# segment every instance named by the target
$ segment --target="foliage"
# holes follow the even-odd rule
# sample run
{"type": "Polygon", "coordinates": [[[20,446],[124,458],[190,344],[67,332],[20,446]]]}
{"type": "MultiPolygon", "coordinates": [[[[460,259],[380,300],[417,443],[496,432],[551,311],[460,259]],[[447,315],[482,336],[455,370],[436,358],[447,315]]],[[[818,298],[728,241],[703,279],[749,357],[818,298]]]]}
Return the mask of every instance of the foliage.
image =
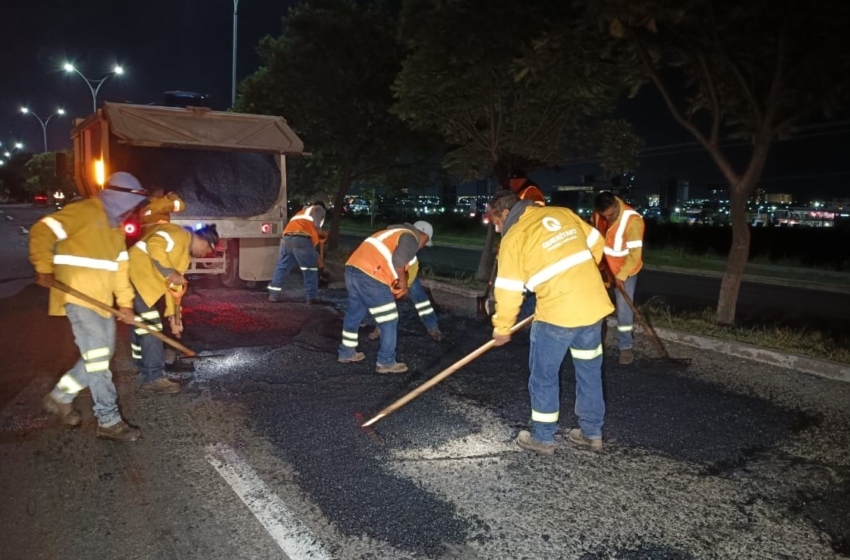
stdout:
{"type": "Polygon", "coordinates": [[[570,36],[563,39],[572,48],[570,60],[561,60],[557,68],[540,68],[532,40],[539,35],[541,22],[548,22],[564,8],[553,3],[537,0],[525,2],[491,2],[487,0],[408,0],[403,7],[402,34],[409,51],[394,87],[398,100],[393,110],[414,128],[438,133],[450,147],[445,162],[447,169],[467,180],[496,176],[503,186],[512,171],[558,164],[570,139],[576,137],[583,121],[612,107],[611,75],[599,71],[598,44],[570,36]]]}
{"type": "MultiPolygon", "coordinates": [[[[850,23],[850,8],[846,2],[814,0],[805,4],[789,0],[587,0],[580,1],[587,10],[587,34],[611,37],[604,56],[616,64],[634,95],[644,84],[651,84],[660,92],[673,118],[705,148],[730,184],[732,243],[718,303],[718,320],[723,323],[733,323],[740,284],[749,251],[750,236],[746,216],[746,201],[758,183],[774,140],[793,133],[796,127],[821,111],[827,114],[838,109],[847,96],[850,72],[850,53],[844,44],[844,31],[850,23]],[[729,136],[749,138],[752,147],[749,160],[741,167],[735,166],[721,148],[720,140],[729,136]]],[[[563,33],[558,31],[546,40],[557,41],[563,33]]],[[[570,58],[571,52],[561,49],[561,58],[570,58]]]]}
{"type": "Polygon", "coordinates": [[[33,154],[25,153],[17,153],[10,158],[0,169],[0,199],[24,200],[31,196],[27,183],[27,177],[25,171],[25,166],[33,154]]]}
{"type": "Polygon", "coordinates": [[[289,10],[281,36],[264,38],[257,49],[265,65],[241,83],[236,111],[285,115],[293,129],[301,136],[312,156],[294,165],[295,171],[291,181],[295,191],[307,196],[316,193],[334,193],[334,210],[331,221],[330,245],[336,245],[342,203],[351,183],[383,176],[397,169],[410,168],[424,159],[418,155],[424,151],[430,156],[432,147],[427,138],[413,133],[388,110],[393,103],[391,85],[400,67],[403,49],[395,34],[396,24],[382,3],[355,2],[351,0],[310,0],[289,10]]]}
{"type": "Polygon", "coordinates": [[[25,180],[25,187],[27,194],[31,196],[40,193],[52,193],[61,190],[69,199],[74,190],[73,179],[66,173],[57,175],[56,162],[56,152],[47,152],[34,155],[22,166],[25,180]]]}
{"type": "Polygon", "coordinates": [[[644,144],[643,140],[636,134],[630,123],[623,119],[603,121],[599,129],[600,144],[599,152],[600,164],[603,169],[611,175],[620,175],[636,171],[639,164],[638,156],[644,144]]]}

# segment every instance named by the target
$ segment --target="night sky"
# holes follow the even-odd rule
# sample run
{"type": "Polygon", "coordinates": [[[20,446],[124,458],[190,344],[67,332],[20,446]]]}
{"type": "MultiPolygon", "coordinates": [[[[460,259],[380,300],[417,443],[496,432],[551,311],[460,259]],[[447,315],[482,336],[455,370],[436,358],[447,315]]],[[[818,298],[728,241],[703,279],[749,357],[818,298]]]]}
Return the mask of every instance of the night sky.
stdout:
{"type": "MultiPolygon", "coordinates": [[[[20,140],[32,151],[42,150],[41,128],[35,118],[19,114],[24,104],[44,119],[61,106],[69,115],[53,118],[48,129],[49,149],[69,148],[70,118],[90,114],[91,94],[82,79],[61,69],[68,60],[90,78],[99,78],[119,63],[126,73],[109,79],[99,93],[98,102],[123,100],[143,104],[160,101],[164,91],[176,89],[210,94],[213,109],[226,109],[230,103],[232,0],[150,0],[143,2],[92,0],[71,3],[66,0],[4,1],[0,25],[0,70],[4,79],[0,88],[0,143],[5,147],[20,140]]],[[[850,120],[841,121],[835,126],[809,129],[801,134],[809,136],[776,144],[764,176],[764,185],[769,192],[795,191],[802,196],[850,196],[850,166],[847,156],[850,145],[850,120]]],[[[637,173],[639,192],[654,192],[661,183],[672,177],[690,181],[695,189],[724,181],[708,157],[694,146],[681,146],[696,151],[670,154],[675,150],[647,150],[637,173]],[[652,152],[669,154],[649,157],[652,152]]],[[[282,15],[299,0],[241,0],[239,7],[238,73],[240,79],[257,69],[260,61],[254,50],[261,36],[280,33],[282,15]]],[[[619,115],[630,120],[649,148],[694,141],[668,115],[659,95],[647,88],[634,99],[621,102],[619,115]]],[[[540,177],[543,183],[569,183],[583,174],[598,172],[598,167],[574,164],[564,166],[561,175],[546,174],[540,177]]],[[[746,147],[735,147],[729,153],[740,159],[746,157],[746,147]]]]}

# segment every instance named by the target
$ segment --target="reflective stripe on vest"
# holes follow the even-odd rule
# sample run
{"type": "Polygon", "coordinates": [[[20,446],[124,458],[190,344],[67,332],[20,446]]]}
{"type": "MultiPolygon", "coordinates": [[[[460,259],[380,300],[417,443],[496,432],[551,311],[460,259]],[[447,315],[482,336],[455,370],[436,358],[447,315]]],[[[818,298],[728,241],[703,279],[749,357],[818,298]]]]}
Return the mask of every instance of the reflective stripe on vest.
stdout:
{"type": "Polygon", "coordinates": [[[592,253],[589,250],[585,249],[564,258],[545,268],[532,276],[529,280],[527,284],[528,289],[532,291],[538,286],[577,265],[593,259],[592,253]]]}
{"type": "Polygon", "coordinates": [[[398,234],[400,235],[407,230],[399,227],[398,229],[388,230],[378,235],[367,238],[365,242],[375,247],[386,262],[387,268],[391,273],[394,281],[398,279],[398,275],[392,262],[392,254],[389,248],[384,242],[385,240],[394,235],[398,234]]]}
{"type": "Polygon", "coordinates": [[[53,264],[75,266],[86,268],[105,270],[114,272],[118,271],[118,263],[114,261],[81,257],[70,255],[54,255],[53,264]]]}
{"type": "Polygon", "coordinates": [[[57,220],[51,217],[46,217],[41,220],[44,224],[48,226],[57,238],[57,240],[65,240],[68,236],[61,223],[57,220]]]}
{"type": "Polygon", "coordinates": [[[166,232],[162,231],[158,231],[154,234],[161,236],[166,240],[167,244],[166,248],[166,252],[171,252],[173,249],[175,244],[173,238],[166,232]]]}

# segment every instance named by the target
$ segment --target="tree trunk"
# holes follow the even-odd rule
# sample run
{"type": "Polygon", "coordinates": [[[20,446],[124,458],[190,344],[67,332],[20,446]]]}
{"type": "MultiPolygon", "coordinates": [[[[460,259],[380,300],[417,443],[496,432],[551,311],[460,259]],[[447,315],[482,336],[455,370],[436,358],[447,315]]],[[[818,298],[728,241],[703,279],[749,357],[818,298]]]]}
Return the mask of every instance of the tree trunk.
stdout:
{"type": "Polygon", "coordinates": [[[352,173],[351,168],[345,168],[341,177],[338,189],[334,199],[334,205],[331,217],[331,225],[326,245],[330,249],[336,249],[339,245],[339,235],[341,216],[344,200],[352,182],[351,177],[352,173]]]}
{"type": "Polygon", "coordinates": [[[731,325],[735,323],[736,308],[741,282],[749,256],[751,234],[747,217],[747,203],[752,187],[744,183],[730,185],[730,215],[732,230],[732,242],[724,274],[722,279],[717,309],[717,320],[719,324],[731,325]]]}

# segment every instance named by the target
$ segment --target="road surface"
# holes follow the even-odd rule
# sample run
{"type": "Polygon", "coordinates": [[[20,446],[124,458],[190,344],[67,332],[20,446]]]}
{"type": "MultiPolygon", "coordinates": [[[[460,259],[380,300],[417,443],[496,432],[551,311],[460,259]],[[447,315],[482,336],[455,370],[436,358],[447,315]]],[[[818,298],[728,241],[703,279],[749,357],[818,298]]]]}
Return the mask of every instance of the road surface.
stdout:
{"type": "MultiPolygon", "coordinates": [[[[38,402],[77,357],[66,319],[45,317],[46,292],[32,285],[0,301],[0,525],[0,549],[3,560],[68,558],[107,559],[490,559],[673,560],[744,558],[830,559],[850,556],[850,385],[675,346],[672,353],[694,358],[691,368],[679,372],[659,364],[640,339],[636,365],[622,368],[607,354],[604,373],[607,405],[605,452],[597,455],[574,449],[559,436],[555,457],[530,456],[511,441],[528,422],[527,333],[491,352],[379,424],[372,435],[359,428],[354,414],[374,412],[488,339],[490,328],[479,320],[441,316],[444,342],[431,342],[408,301],[403,301],[398,354],[412,369],[406,376],[377,376],[373,370],[377,343],[360,339],[368,360],[355,366],[336,363],[345,298],[343,290],[326,290],[327,306],[268,303],[262,291],[228,290],[205,281],[195,282],[185,300],[186,344],[202,353],[179,395],[150,395],[137,389],[130,363],[126,328],[119,328],[118,353],[112,364],[124,417],[144,430],[140,442],[120,444],[95,440],[90,396],[79,395],[85,425],[75,430],[61,428],[39,411],[38,402]]],[[[561,434],[574,425],[572,365],[563,367],[561,434]]],[[[286,289],[298,296],[300,278],[293,274],[286,289]]],[[[15,231],[3,229],[2,246],[15,231]]],[[[0,267],[24,266],[4,260],[0,267]]]]}

